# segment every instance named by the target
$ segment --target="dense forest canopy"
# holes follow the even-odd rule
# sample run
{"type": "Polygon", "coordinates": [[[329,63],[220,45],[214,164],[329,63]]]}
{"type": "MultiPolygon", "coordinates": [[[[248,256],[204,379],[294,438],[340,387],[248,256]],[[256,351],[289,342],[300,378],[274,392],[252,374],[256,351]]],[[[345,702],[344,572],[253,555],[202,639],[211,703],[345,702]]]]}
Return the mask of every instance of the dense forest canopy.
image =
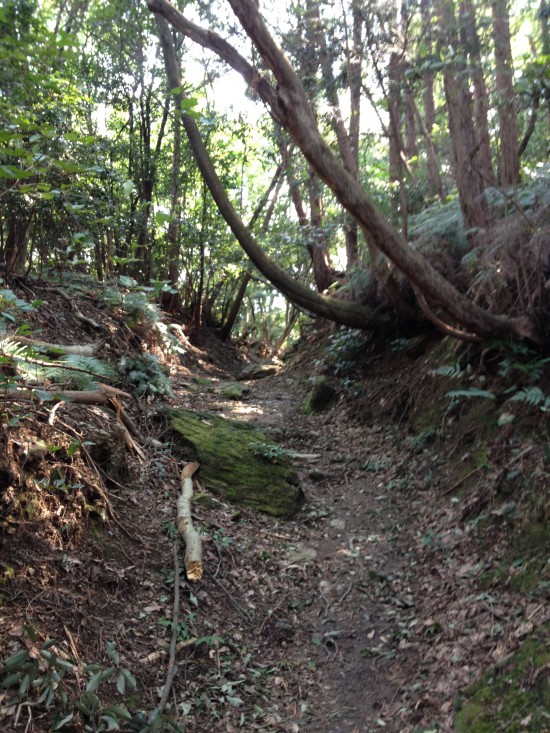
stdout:
{"type": "Polygon", "coordinates": [[[514,335],[545,343],[550,269],[548,137],[550,130],[550,50],[547,0],[522,3],[422,0],[410,3],[308,0],[271,6],[251,0],[220,2],[96,2],[92,0],[3,0],[0,7],[0,247],[5,279],[30,272],[63,276],[75,271],[157,295],[165,309],[191,318],[197,334],[203,324],[218,327],[225,338],[234,330],[281,345],[304,313],[322,315],[342,324],[394,333],[397,328],[433,327],[468,339],[514,335]]]}

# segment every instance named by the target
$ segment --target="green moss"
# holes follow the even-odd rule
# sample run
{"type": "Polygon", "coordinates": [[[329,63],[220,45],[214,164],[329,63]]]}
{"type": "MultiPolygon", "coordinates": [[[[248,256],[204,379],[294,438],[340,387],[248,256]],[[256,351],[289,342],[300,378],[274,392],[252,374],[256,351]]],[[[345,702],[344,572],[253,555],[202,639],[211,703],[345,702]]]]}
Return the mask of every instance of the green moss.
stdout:
{"type": "Polygon", "coordinates": [[[522,549],[528,551],[535,551],[547,555],[550,548],[550,525],[545,523],[535,522],[527,526],[521,531],[517,537],[516,542],[518,549],[522,549]]]}
{"type": "Polygon", "coordinates": [[[507,733],[542,733],[548,730],[549,723],[547,713],[550,708],[550,689],[546,667],[550,662],[550,622],[536,630],[520,647],[516,652],[501,663],[487,672],[483,677],[463,692],[460,702],[460,708],[455,717],[453,729],[459,733],[492,733],[496,731],[507,731],[507,733]]]}
{"type": "Polygon", "coordinates": [[[269,462],[254,453],[253,445],[260,442],[277,447],[267,434],[245,423],[228,420],[212,415],[169,408],[167,415],[177,436],[174,447],[183,460],[192,461],[196,460],[201,464],[198,476],[209,490],[235,503],[248,506],[275,516],[292,517],[299,508],[303,500],[303,494],[298,484],[298,478],[290,461],[287,456],[276,463],[269,462]]]}
{"type": "Polygon", "coordinates": [[[237,382],[228,382],[222,386],[219,390],[220,396],[226,399],[233,400],[241,400],[246,393],[250,391],[248,387],[237,382]]]}
{"type": "Polygon", "coordinates": [[[12,566],[8,565],[4,565],[0,570],[0,586],[4,585],[15,577],[15,570],[12,566]]]}
{"type": "Polygon", "coordinates": [[[304,412],[308,415],[329,409],[333,405],[337,398],[337,391],[333,382],[325,376],[320,376],[315,382],[308,395],[304,408],[304,412]]]}

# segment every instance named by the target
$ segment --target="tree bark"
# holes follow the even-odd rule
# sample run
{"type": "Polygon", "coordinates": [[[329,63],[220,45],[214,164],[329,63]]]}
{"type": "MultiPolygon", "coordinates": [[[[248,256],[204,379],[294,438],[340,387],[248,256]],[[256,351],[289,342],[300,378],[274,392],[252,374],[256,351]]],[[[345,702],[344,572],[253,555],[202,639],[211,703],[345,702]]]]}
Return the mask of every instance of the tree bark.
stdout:
{"type": "MultiPolygon", "coordinates": [[[[432,130],[436,120],[436,114],[434,98],[434,72],[428,68],[422,70],[424,114],[421,127],[425,139],[431,143],[428,147],[428,187],[431,196],[437,196],[443,201],[443,192],[435,148],[431,136],[432,130]]],[[[433,57],[433,33],[432,10],[430,0],[421,0],[420,7],[422,31],[426,52],[424,58],[429,65],[433,57]]],[[[420,113],[418,116],[420,125],[420,113]]]]}
{"type": "Polygon", "coordinates": [[[251,272],[246,272],[243,276],[238,290],[232,304],[231,309],[224,324],[219,330],[219,334],[222,340],[229,340],[241,308],[246,292],[247,287],[252,277],[251,272]]]}
{"type": "Polygon", "coordinates": [[[517,117],[513,84],[513,72],[508,9],[507,0],[492,0],[494,55],[495,53],[497,106],[500,132],[500,145],[499,168],[501,185],[506,187],[516,185],[520,182],[520,171],[518,151],[518,136],[517,117]]]}
{"type": "Polygon", "coordinates": [[[441,25],[440,45],[442,51],[447,57],[444,69],[444,84],[452,146],[453,167],[466,230],[482,231],[489,222],[489,213],[484,193],[485,182],[481,173],[478,156],[479,150],[472,117],[472,101],[468,83],[466,66],[460,55],[460,44],[456,18],[452,0],[438,0],[441,25]]]}
{"type": "MultiPolygon", "coordinates": [[[[541,30],[542,54],[548,58],[550,55],[550,34],[548,26],[548,21],[550,17],[550,5],[548,0],[541,0],[539,11],[540,24],[541,30]]],[[[550,95],[546,94],[546,102],[547,126],[548,136],[550,139],[550,95]]]]}
{"type": "MultiPolygon", "coordinates": [[[[309,35],[312,45],[319,50],[319,63],[325,96],[331,107],[330,121],[336,136],[339,151],[344,167],[356,180],[358,176],[358,155],[359,111],[361,80],[361,54],[360,49],[362,25],[360,11],[357,0],[354,0],[354,53],[353,64],[350,64],[350,101],[351,105],[350,130],[346,130],[337,89],[337,82],[334,74],[333,63],[327,44],[324,30],[319,11],[318,0],[306,0],[306,16],[309,22],[309,35]],[[359,57],[354,55],[359,52],[359,57]]],[[[348,267],[351,267],[358,257],[358,241],[357,222],[348,215],[346,223],[346,244],[348,267]]],[[[323,258],[317,257],[318,265],[322,270],[324,260],[328,260],[328,253],[323,253],[323,258]]],[[[325,290],[317,283],[319,290],[325,290]]],[[[325,280],[328,273],[324,272],[325,280]]]]}
{"type": "Polygon", "coordinates": [[[388,68],[389,88],[388,92],[389,136],[389,173],[391,192],[391,203],[395,221],[401,216],[402,236],[407,240],[408,220],[407,211],[408,207],[404,184],[403,169],[403,143],[401,125],[402,89],[402,64],[397,53],[391,52],[388,68]]]}
{"type": "Polygon", "coordinates": [[[491,154],[490,139],[488,127],[488,115],[489,103],[485,81],[482,70],[481,49],[476,24],[474,5],[470,0],[462,0],[459,6],[459,16],[463,41],[463,45],[469,56],[469,69],[474,91],[474,114],[476,137],[478,148],[477,163],[485,185],[493,187],[496,183],[491,154]]]}
{"type": "Polygon", "coordinates": [[[426,128],[425,123],[413,99],[415,112],[420,130],[425,142],[427,153],[429,188],[431,195],[436,195],[442,203],[446,200],[442,182],[434,144],[430,134],[426,128]]]}

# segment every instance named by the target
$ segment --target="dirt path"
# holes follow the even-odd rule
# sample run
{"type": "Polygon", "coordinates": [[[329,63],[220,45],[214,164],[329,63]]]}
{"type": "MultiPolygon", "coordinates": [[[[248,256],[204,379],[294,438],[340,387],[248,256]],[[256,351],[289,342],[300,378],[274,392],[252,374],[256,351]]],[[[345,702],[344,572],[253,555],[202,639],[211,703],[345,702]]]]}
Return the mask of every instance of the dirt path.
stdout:
{"type": "MultiPolygon", "coordinates": [[[[364,733],[384,730],[396,733],[452,729],[457,694],[491,664],[503,660],[537,624],[548,618],[548,604],[484,579],[505,560],[503,536],[493,532],[492,543],[480,553],[479,537],[474,536],[480,496],[453,497],[445,457],[395,423],[367,424],[352,420],[342,404],[323,414],[306,417],[302,411],[308,380],[293,372],[254,383],[246,403],[254,422],[269,429],[284,447],[299,454],[316,455],[312,460],[295,459],[307,499],[304,514],[288,525],[293,532],[282,553],[283,569],[273,596],[283,599],[295,633],[284,649],[284,660],[290,662],[296,688],[303,687],[295,703],[294,722],[282,721],[282,730],[316,733],[364,733]]],[[[374,376],[365,387],[377,395],[380,386],[374,376]]]]}
{"type": "MultiPolygon", "coordinates": [[[[253,422],[267,430],[294,458],[307,501],[302,512],[292,521],[283,521],[231,505],[206,492],[201,496],[200,473],[193,516],[203,535],[205,576],[199,584],[188,584],[180,574],[177,669],[168,713],[189,733],[232,733],[239,731],[270,733],[414,733],[450,730],[456,694],[488,666],[505,658],[548,614],[548,604],[485,578],[503,560],[504,550],[497,539],[481,552],[473,537],[480,496],[453,497],[444,456],[394,423],[367,422],[352,417],[344,399],[327,413],[306,417],[301,410],[309,382],[299,368],[250,384],[250,392],[242,401],[221,399],[218,386],[233,375],[211,366],[206,357],[198,366],[206,378],[196,379],[188,368],[173,370],[174,405],[253,422]]],[[[116,644],[119,668],[129,669],[138,681],[135,693],[120,695],[110,677],[99,685],[97,707],[66,731],[96,730],[107,704],[126,702],[133,716],[132,730],[144,730],[142,723],[157,705],[166,679],[175,580],[172,553],[174,505],[179,488],[179,467],[171,450],[169,434],[154,405],[136,416],[147,460],[122,456],[118,482],[109,484],[109,498],[117,521],[98,519],[104,501],[95,488],[98,470],[69,450],[73,434],[85,436],[107,427],[104,413],[73,405],[64,406],[60,424],[49,427],[44,420],[25,423],[23,429],[60,448],[30,470],[17,496],[34,512],[27,523],[8,519],[0,566],[5,569],[0,622],[0,639],[6,656],[26,647],[32,660],[40,658],[40,648],[54,638],[56,655],[77,662],[78,676],[68,675],[62,685],[71,703],[83,695],[89,680],[85,665],[112,666],[106,650],[116,644]],[[35,473],[45,476],[38,486],[35,473]]],[[[3,702],[6,691],[0,691],[0,730],[13,730],[16,719],[30,733],[50,731],[51,712],[38,710],[20,721],[22,708],[3,702]]],[[[379,398],[386,368],[364,384],[373,400],[379,398]]]]}
{"type": "Polygon", "coordinates": [[[340,426],[334,414],[306,417],[301,412],[300,395],[289,381],[279,377],[254,385],[251,399],[257,401],[263,411],[255,420],[258,424],[269,427],[284,446],[300,454],[317,456],[311,460],[296,459],[308,503],[300,525],[300,541],[297,547],[289,550],[290,574],[300,568],[304,578],[302,591],[304,608],[299,621],[309,638],[304,646],[290,651],[291,655],[306,655],[318,686],[309,697],[309,707],[297,722],[301,731],[356,733],[389,723],[384,721],[385,709],[397,693],[392,677],[392,654],[387,645],[391,634],[387,614],[379,597],[380,586],[400,565],[385,533],[391,515],[374,478],[366,475],[363,467],[371,455],[379,453],[386,437],[381,430],[362,430],[359,437],[355,426],[340,426]]]}

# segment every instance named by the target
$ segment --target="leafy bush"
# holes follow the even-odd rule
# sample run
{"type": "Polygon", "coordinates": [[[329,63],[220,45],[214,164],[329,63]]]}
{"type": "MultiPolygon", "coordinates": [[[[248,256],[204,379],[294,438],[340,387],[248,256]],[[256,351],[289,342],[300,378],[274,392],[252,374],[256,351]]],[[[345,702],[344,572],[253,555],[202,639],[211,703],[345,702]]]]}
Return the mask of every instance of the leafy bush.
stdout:
{"type": "Polygon", "coordinates": [[[137,391],[140,395],[157,394],[163,394],[169,396],[173,395],[168,375],[168,371],[159,361],[157,357],[151,354],[146,353],[136,357],[124,357],[119,364],[120,369],[132,383],[137,391]]]}
{"type": "Polygon", "coordinates": [[[328,370],[335,376],[339,376],[351,372],[355,367],[358,360],[363,353],[368,339],[363,332],[352,330],[343,330],[334,335],[331,339],[331,344],[326,348],[323,361],[328,370]]]}
{"type": "Polygon", "coordinates": [[[75,730],[75,726],[89,733],[102,733],[107,731],[122,730],[126,723],[130,723],[131,729],[145,733],[159,728],[153,727],[155,710],[148,719],[142,713],[132,714],[124,704],[106,704],[98,695],[99,688],[105,682],[113,680],[120,695],[135,691],[137,687],[136,679],[130,670],[121,665],[121,658],[113,642],[106,642],[105,649],[110,665],[84,664],[84,671],[88,678],[85,690],[79,694],[69,680],[75,664],[65,654],[62,658],[56,650],[56,640],[47,640],[40,649],[38,658],[31,656],[26,648],[19,650],[6,659],[0,667],[0,686],[5,692],[5,702],[14,706],[30,702],[34,709],[48,711],[53,715],[53,721],[49,729],[53,732],[75,730]]]}

